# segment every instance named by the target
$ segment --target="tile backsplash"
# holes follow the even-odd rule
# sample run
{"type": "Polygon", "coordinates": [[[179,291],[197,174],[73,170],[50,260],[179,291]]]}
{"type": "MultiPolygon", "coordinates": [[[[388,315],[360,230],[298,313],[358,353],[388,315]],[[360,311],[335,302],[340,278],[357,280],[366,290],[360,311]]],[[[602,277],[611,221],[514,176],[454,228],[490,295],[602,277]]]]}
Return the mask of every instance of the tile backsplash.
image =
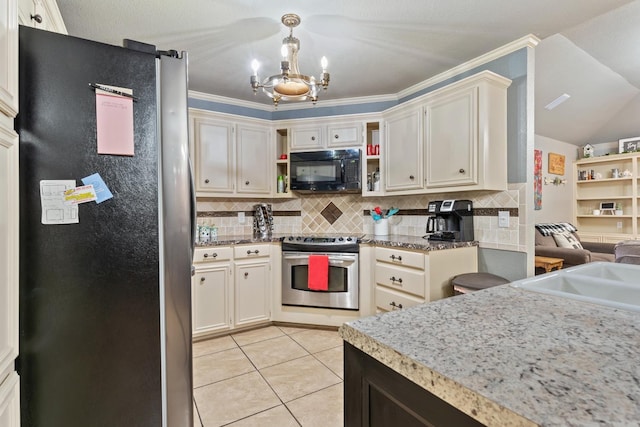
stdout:
{"type": "Polygon", "coordinates": [[[501,192],[490,191],[451,193],[373,198],[365,198],[360,195],[342,194],[329,194],[307,195],[294,199],[277,199],[257,201],[253,199],[197,199],[198,223],[218,226],[218,236],[244,235],[252,233],[252,220],[253,205],[260,202],[270,203],[274,212],[274,232],[281,234],[337,233],[352,234],[358,233],[373,234],[373,219],[363,211],[379,206],[383,209],[395,207],[400,209],[400,213],[390,219],[390,234],[424,236],[427,217],[426,210],[429,201],[455,198],[472,200],[474,209],[474,235],[482,247],[526,252],[523,216],[518,213],[525,204],[520,202],[524,197],[526,184],[509,184],[509,190],[501,192]],[[498,210],[509,210],[511,215],[508,228],[498,228],[498,210]],[[245,223],[239,223],[238,212],[245,213],[245,223]],[[402,210],[411,214],[402,214],[402,210]]]}

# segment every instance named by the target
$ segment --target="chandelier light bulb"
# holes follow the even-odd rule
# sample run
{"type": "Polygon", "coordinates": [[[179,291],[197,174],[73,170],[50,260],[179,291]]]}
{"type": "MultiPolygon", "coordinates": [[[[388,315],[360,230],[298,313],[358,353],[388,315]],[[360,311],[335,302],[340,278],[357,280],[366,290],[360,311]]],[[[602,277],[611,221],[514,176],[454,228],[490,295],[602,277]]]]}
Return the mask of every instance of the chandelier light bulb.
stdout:
{"type": "Polygon", "coordinates": [[[325,55],[321,59],[321,64],[323,72],[325,72],[327,71],[328,61],[325,55]]]}
{"type": "Polygon", "coordinates": [[[281,47],[281,55],[283,59],[283,60],[287,60],[288,56],[288,48],[287,44],[283,44],[281,47]]]}
{"type": "Polygon", "coordinates": [[[258,75],[257,74],[260,64],[256,59],[254,59],[251,64],[251,65],[253,72],[254,75],[258,75]]]}

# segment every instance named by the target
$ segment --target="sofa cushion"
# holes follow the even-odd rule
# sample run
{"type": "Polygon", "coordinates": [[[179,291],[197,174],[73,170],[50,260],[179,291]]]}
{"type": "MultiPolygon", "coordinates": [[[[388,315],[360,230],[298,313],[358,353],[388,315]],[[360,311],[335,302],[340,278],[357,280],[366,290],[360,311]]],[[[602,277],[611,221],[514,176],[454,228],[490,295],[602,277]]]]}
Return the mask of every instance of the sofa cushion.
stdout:
{"type": "Polygon", "coordinates": [[[584,249],[580,242],[573,234],[574,233],[566,232],[564,233],[557,233],[552,235],[554,240],[558,247],[567,248],[580,249],[584,249]]]}
{"type": "Polygon", "coordinates": [[[615,262],[615,256],[614,254],[604,253],[591,252],[591,262],[603,261],[610,262],[615,262]]]}
{"type": "Polygon", "coordinates": [[[535,236],[535,245],[538,246],[557,247],[557,245],[552,235],[544,236],[540,231],[536,229],[535,236]]]}

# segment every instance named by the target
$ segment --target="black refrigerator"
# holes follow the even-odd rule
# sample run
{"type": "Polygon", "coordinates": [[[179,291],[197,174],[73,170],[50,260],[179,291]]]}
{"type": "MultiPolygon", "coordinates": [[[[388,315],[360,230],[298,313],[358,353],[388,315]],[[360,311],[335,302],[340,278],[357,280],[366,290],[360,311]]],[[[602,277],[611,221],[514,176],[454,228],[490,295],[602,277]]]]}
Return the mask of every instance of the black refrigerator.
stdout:
{"type": "Polygon", "coordinates": [[[20,378],[22,426],[193,426],[190,281],[191,277],[195,201],[191,181],[188,147],[187,66],[186,53],[156,51],[155,46],[129,41],[119,47],[21,26],[19,30],[20,104],[15,126],[20,138],[20,347],[16,365],[20,378]],[[133,155],[97,154],[97,91],[91,84],[133,90],[133,155]],[[47,224],[42,214],[45,204],[43,181],[72,180],[80,188],[83,178],[98,174],[112,197],[103,201],[77,204],[76,223],[47,224]]]}

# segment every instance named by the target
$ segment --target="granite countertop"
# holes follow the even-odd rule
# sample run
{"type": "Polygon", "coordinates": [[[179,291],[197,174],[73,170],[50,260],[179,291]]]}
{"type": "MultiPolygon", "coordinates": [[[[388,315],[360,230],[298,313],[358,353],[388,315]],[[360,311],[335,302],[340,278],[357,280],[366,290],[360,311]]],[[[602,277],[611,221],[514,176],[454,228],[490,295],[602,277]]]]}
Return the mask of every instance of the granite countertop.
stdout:
{"type": "Polygon", "coordinates": [[[640,337],[640,314],[523,290],[506,284],[485,290],[357,320],[343,325],[339,331],[343,339],[484,424],[496,426],[587,426],[594,425],[637,426],[640,422],[640,364],[638,360],[640,337]]]}
{"type": "MultiPolygon", "coordinates": [[[[354,233],[351,235],[358,235],[360,239],[360,243],[379,246],[426,251],[449,249],[474,246],[478,246],[478,241],[464,242],[431,242],[419,236],[393,235],[385,236],[365,235],[354,233]]],[[[283,238],[290,236],[287,234],[274,234],[271,236],[262,238],[249,235],[227,236],[220,236],[211,242],[204,244],[197,244],[196,247],[201,247],[224,246],[240,244],[281,242],[283,238]]]]}

